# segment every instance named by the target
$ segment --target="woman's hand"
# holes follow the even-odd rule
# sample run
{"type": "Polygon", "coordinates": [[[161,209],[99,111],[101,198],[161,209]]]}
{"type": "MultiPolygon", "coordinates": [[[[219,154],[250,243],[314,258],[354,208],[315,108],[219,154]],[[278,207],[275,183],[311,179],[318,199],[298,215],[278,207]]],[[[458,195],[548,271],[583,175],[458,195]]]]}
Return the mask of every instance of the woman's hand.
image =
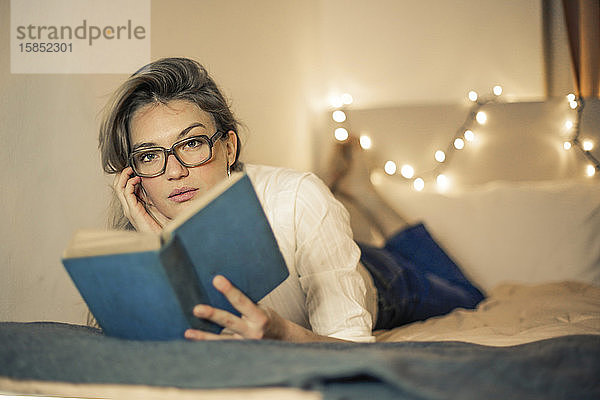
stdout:
{"type": "Polygon", "coordinates": [[[247,296],[234,286],[224,276],[218,275],[213,279],[213,286],[223,294],[233,306],[241,313],[241,318],[226,311],[206,305],[198,305],[194,308],[193,312],[196,317],[209,320],[227,329],[232,334],[215,334],[198,330],[188,329],[185,333],[186,339],[199,340],[249,339],[285,339],[284,333],[286,321],[271,309],[264,309],[252,302],[247,296]]]}
{"type": "Polygon", "coordinates": [[[148,232],[160,232],[163,226],[168,222],[168,218],[158,211],[153,205],[149,203],[141,186],[141,177],[135,175],[131,167],[127,167],[116,176],[113,183],[113,187],[122,206],[124,214],[128,219],[137,231],[148,232]]]}
{"type": "Polygon", "coordinates": [[[344,342],[344,340],[317,334],[280,316],[271,309],[264,309],[252,302],[247,296],[234,286],[224,276],[218,275],[213,279],[213,286],[223,294],[234,307],[241,313],[241,318],[226,311],[206,305],[197,305],[192,312],[197,317],[209,320],[227,329],[232,334],[217,334],[191,329],[186,330],[185,338],[193,340],[255,339],[271,339],[295,342],[344,342]]]}

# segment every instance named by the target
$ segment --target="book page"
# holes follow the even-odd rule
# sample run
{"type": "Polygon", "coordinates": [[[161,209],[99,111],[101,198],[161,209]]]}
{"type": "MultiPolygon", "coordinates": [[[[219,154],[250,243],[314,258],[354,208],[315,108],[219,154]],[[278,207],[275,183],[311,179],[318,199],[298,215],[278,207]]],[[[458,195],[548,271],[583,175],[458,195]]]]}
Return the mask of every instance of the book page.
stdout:
{"type": "Polygon", "coordinates": [[[144,233],[133,231],[101,230],[79,230],[74,235],[69,245],[63,254],[63,258],[72,258],[93,256],[109,254],[116,254],[149,251],[159,249],[161,244],[159,235],[152,233],[144,233]]]}

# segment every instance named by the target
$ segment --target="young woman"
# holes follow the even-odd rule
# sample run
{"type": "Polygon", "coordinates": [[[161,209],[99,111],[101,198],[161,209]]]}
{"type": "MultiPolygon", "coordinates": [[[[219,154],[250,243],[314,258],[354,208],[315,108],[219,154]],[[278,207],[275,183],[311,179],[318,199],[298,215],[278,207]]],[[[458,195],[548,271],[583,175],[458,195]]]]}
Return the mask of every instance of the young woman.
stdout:
{"type": "Polygon", "coordinates": [[[194,340],[219,340],[227,338],[274,339],[299,342],[312,341],[373,341],[372,328],[387,328],[447,312],[454,307],[474,307],[482,298],[481,293],[468,282],[453,263],[440,268],[429,260],[425,270],[412,264],[401,254],[407,237],[423,236],[422,228],[403,230],[387,250],[364,246],[363,261],[371,273],[360,263],[361,251],[353,240],[347,212],[320,180],[312,174],[265,166],[243,165],[239,160],[241,147],[238,135],[238,123],[217,86],[201,65],[189,59],[169,58],[150,63],[134,74],[119,88],[107,109],[100,131],[100,147],[104,171],[115,175],[112,226],[120,228],[157,232],[193,200],[234,171],[244,170],[252,181],[290,271],[290,277],[256,305],[222,276],[215,276],[213,283],[240,313],[242,317],[205,305],[197,305],[193,311],[197,317],[211,320],[225,328],[221,335],[189,329],[184,337],[194,340]]]}

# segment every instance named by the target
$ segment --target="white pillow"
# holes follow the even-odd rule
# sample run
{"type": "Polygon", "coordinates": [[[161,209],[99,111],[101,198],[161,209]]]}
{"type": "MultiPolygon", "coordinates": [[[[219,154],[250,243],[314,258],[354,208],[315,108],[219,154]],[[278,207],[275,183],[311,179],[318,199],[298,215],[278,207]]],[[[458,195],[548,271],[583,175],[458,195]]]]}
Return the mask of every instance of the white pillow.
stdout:
{"type": "Polygon", "coordinates": [[[460,266],[468,277],[486,292],[501,282],[540,283],[567,280],[581,281],[600,285],[600,184],[587,181],[547,182],[496,182],[458,193],[446,194],[414,191],[405,183],[391,177],[383,177],[377,185],[377,189],[390,205],[412,222],[423,221],[434,238],[460,266]]]}

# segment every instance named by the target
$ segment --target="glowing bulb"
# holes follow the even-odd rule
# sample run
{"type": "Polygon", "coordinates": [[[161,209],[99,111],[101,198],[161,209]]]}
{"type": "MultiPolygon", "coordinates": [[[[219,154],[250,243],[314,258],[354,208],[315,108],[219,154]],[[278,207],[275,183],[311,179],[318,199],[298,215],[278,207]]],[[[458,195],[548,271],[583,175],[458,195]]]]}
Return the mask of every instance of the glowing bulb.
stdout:
{"type": "Polygon", "coordinates": [[[445,161],[446,156],[444,152],[441,150],[437,150],[435,153],[435,157],[436,161],[440,162],[440,163],[445,161]]]}
{"type": "Polygon", "coordinates": [[[566,151],[567,150],[571,149],[572,145],[570,141],[569,143],[568,141],[563,143],[563,147],[566,151]]]}
{"type": "Polygon", "coordinates": [[[576,97],[573,93],[571,93],[566,96],[569,102],[571,102],[575,101],[576,97]]]}
{"type": "Polygon", "coordinates": [[[437,175],[436,182],[439,190],[444,191],[448,189],[450,185],[450,181],[449,180],[444,174],[437,175]]]}
{"type": "Polygon", "coordinates": [[[413,183],[414,190],[421,191],[424,189],[425,184],[423,179],[421,178],[416,178],[413,183]]]}
{"type": "Polygon", "coordinates": [[[397,168],[396,164],[392,161],[387,161],[384,166],[384,170],[388,175],[392,175],[396,173],[397,168]]]}
{"type": "Polygon", "coordinates": [[[466,130],[464,133],[464,135],[465,139],[469,142],[472,142],[474,139],[474,133],[470,130],[466,130]]]}
{"type": "Polygon", "coordinates": [[[485,112],[481,111],[478,111],[476,115],[476,119],[479,124],[485,124],[487,120],[487,116],[485,112]]]}
{"type": "Polygon", "coordinates": [[[464,140],[460,138],[456,138],[454,142],[454,147],[458,150],[460,150],[464,148],[465,144],[464,140]]]}
{"type": "Polygon", "coordinates": [[[337,96],[331,96],[330,99],[330,105],[334,108],[339,108],[343,106],[343,101],[341,97],[337,96]]]}
{"type": "Polygon", "coordinates": [[[594,146],[593,142],[589,140],[585,140],[582,145],[583,149],[583,150],[587,151],[591,151],[592,150],[594,146]]]}
{"type": "Polygon", "coordinates": [[[347,93],[343,93],[341,97],[341,101],[346,105],[352,104],[353,100],[353,97],[349,94],[347,93]]]}
{"type": "Polygon", "coordinates": [[[499,85],[497,85],[493,87],[493,91],[494,95],[499,96],[502,94],[503,90],[501,86],[499,85]]]}
{"type": "Polygon", "coordinates": [[[565,120],[565,127],[568,131],[569,130],[573,127],[573,122],[571,120],[567,120],[566,122],[565,120]]]}
{"type": "Polygon", "coordinates": [[[588,177],[591,177],[595,175],[596,169],[594,166],[595,165],[588,164],[586,168],[586,173],[588,177]]]}
{"type": "Polygon", "coordinates": [[[571,109],[575,109],[579,106],[578,105],[577,101],[570,101],[569,104],[571,109]]]}
{"type": "Polygon", "coordinates": [[[346,119],[346,115],[343,111],[339,110],[337,110],[333,112],[332,116],[334,121],[340,123],[345,121],[346,119]]]}
{"type": "Polygon", "coordinates": [[[414,175],[414,168],[411,166],[407,164],[401,167],[401,175],[406,178],[409,179],[411,179],[414,175]]]}
{"type": "Polygon", "coordinates": [[[478,96],[477,92],[473,91],[469,91],[468,96],[469,100],[473,101],[473,102],[477,101],[478,97],[478,96]]]}
{"type": "Polygon", "coordinates": [[[367,150],[371,148],[372,144],[371,138],[369,136],[365,135],[361,135],[359,139],[360,145],[363,149],[367,150]]]}
{"type": "Polygon", "coordinates": [[[344,128],[340,127],[340,128],[335,129],[334,134],[335,138],[339,141],[345,141],[349,136],[348,131],[344,128]]]}

